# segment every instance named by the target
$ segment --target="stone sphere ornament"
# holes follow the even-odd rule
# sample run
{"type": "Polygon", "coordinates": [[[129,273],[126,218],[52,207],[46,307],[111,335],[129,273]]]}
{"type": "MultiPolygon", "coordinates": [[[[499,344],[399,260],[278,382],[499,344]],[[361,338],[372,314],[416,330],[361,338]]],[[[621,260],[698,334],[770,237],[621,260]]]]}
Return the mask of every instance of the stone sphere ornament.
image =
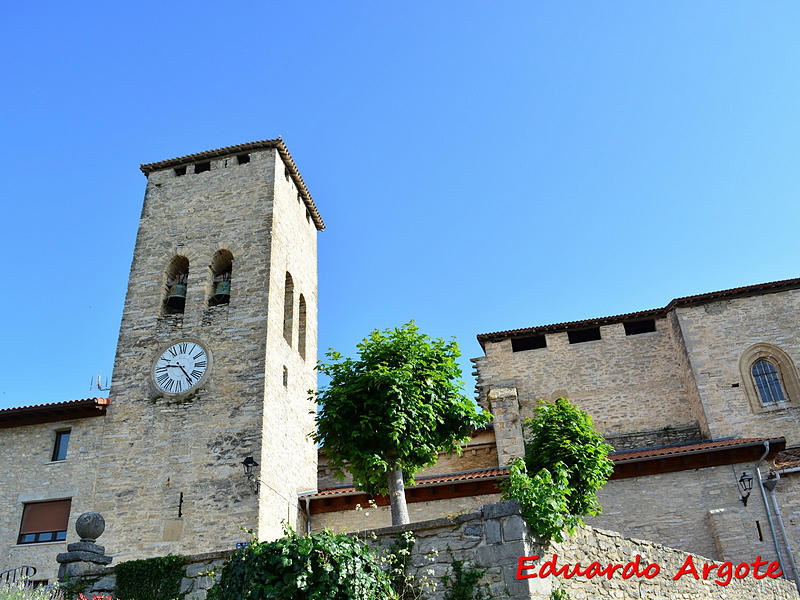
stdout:
{"type": "Polygon", "coordinates": [[[103,517],[97,512],[87,512],[80,515],[76,521],[75,528],[77,533],[83,542],[89,542],[93,543],[104,531],[105,527],[105,522],[103,517]]]}

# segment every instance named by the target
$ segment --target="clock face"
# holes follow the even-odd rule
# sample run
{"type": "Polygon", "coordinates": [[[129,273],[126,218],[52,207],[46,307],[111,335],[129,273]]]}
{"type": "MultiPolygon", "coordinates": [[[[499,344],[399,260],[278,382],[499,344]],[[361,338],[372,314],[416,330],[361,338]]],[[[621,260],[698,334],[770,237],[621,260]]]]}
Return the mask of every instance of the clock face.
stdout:
{"type": "Polygon", "coordinates": [[[172,394],[179,394],[184,393],[192,389],[203,379],[209,368],[210,357],[204,347],[195,341],[184,340],[175,343],[170,346],[157,358],[153,367],[153,378],[156,385],[160,390],[172,394]]]}

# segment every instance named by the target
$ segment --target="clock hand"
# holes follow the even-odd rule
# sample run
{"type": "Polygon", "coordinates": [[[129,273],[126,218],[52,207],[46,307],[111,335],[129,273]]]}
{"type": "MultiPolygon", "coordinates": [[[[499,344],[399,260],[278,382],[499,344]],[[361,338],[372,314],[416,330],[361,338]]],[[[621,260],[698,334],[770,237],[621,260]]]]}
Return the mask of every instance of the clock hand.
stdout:
{"type": "Polygon", "coordinates": [[[186,377],[188,382],[191,384],[192,382],[191,378],[189,375],[182,366],[178,365],[177,365],[183,372],[186,377]]]}

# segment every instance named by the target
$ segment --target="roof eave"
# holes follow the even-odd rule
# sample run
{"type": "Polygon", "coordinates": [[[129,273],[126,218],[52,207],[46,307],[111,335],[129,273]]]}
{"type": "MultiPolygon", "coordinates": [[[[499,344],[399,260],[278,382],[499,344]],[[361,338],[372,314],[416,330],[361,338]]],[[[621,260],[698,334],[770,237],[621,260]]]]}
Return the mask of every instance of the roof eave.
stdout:
{"type": "Polygon", "coordinates": [[[325,224],[297,167],[284,141],[279,138],[262,140],[195,153],[151,163],[140,164],[140,169],[147,177],[151,172],[175,167],[207,159],[218,158],[223,156],[246,152],[267,149],[277,149],[287,168],[313,220],[317,230],[321,231],[325,229],[325,224]]]}

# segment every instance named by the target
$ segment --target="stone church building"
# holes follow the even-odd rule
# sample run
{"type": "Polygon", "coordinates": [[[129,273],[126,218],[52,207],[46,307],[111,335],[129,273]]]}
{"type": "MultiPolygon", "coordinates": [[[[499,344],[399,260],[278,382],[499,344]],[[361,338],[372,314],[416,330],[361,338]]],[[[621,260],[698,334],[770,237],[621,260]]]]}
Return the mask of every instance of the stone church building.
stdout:
{"type": "MultiPolygon", "coordinates": [[[[36,580],[55,579],[55,556],[75,540],[74,520],[91,509],[105,515],[107,526],[101,541],[116,562],[171,553],[191,554],[231,548],[248,538],[243,526],[265,540],[281,535],[283,520],[299,531],[360,530],[390,523],[386,498],[370,498],[335,478],[310,437],[316,408],[307,391],[316,388],[317,326],[317,233],[326,227],[284,142],[276,138],[141,165],[147,181],[108,398],[65,401],[0,410],[0,572],[27,564],[37,569],[36,580]]],[[[524,452],[523,418],[531,415],[537,400],[567,396],[592,415],[596,426],[615,448],[613,480],[600,492],[604,513],[589,523],[717,559],[781,558],[788,574],[800,542],[800,434],[800,384],[797,371],[800,354],[800,278],[671,300],[665,307],[624,315],[477,335],[485,354],[474,360],[478,403],[495,416],[492,426],[475,432],[461,456],[443,456],[406,491],[412,521],[466,512],[498,499],[509,459],[524,452]],[[749,477],[753,488],[745,505],[738,483],[749,477]]]]}

